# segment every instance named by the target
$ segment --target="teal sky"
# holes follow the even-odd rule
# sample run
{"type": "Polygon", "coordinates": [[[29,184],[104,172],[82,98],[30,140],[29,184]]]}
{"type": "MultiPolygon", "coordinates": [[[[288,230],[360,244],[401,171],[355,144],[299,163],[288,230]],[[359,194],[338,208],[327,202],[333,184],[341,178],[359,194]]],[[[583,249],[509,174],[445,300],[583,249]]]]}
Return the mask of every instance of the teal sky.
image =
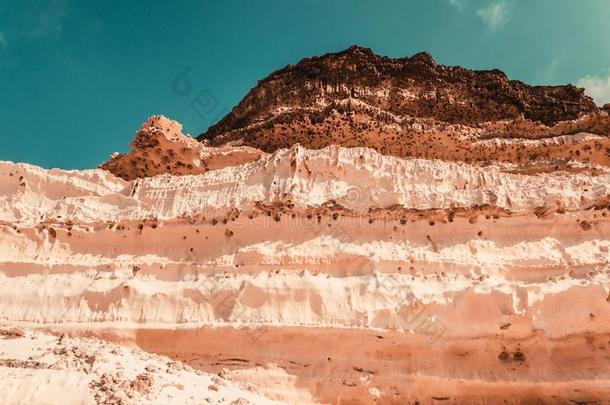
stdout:
{"type": "Polygon", "coordinates": [[[400,58],[426,49],[440,63],[477,69],[500,68],[512,78],[532,84],[561,84],[570,82],[586,84],[598,103],[610,102],[610,1],[606,0],[340,0],[288,1],[284,0],[152,1],[0,0],[0,160],[25,161],[45,167],[92,168],[105,161],[112,151],[126,151],[135,132],[148,116],[160,113],[183,123],[186,132],[197,135],[231,109],[259,80],[275,70],[307,56],[340,50],[354,44],[372,48],[376,53],[400,58]],[[189,103],[202,92],[214,98],[207,111],[196,112],[189,103]],[[172,81],[186,71],[192,89],[172,90],[172,81]]]}

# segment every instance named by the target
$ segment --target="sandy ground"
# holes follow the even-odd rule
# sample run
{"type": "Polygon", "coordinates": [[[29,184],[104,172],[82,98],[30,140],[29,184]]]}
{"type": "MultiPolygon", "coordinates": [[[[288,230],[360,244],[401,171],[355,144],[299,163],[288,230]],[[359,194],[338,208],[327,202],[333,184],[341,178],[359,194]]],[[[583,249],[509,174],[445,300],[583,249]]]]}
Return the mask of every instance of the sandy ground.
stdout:
{"type": "Polygon", "coordinates": [[[165,357],[150,354],[138,349],[123,346],[92,338],[56,336],[37,331],[28,330],[4,324],[0,326],[0,390],[3,404],[164,404],[170,403],[191,404],[209,403],[214,404],[280,404],[255,392],[251,387],[229,380],[221,370],[218,374],[207,374],[165,357]]]}

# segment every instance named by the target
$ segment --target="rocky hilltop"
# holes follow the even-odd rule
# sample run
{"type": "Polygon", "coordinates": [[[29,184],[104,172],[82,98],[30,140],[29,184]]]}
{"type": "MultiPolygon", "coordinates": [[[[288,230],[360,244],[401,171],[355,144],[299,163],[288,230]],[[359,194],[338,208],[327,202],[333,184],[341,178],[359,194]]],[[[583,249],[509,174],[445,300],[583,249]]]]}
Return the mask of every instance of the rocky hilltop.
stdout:
{"type": "Polygon", "coordinates": [[[531,86],[509,78],[499,70],[473,71],[459,67],[438,65],[428,52],[397,59],[375,55],[370,49],[354,46],[344,51],[306,59],[277,71],[260,81],[230,113],[198,138],[216,145],[232,142],[258,148],[270,152],[298,143],[309,148],[320,148],[333,144],[351,147],[358,146],[372,147],[380,152],[405,157],[417,157],[480,162],[495,160],[518,162],[564,158],[608,164],[610,160],[610,123],[607,110],[600,109],[582,90],[573,86],[531,86]],[[518,142],[524,140],[536,141],[532,143],[518,142]],[[575,135],[587,132],[587,137],[575,135]]]}

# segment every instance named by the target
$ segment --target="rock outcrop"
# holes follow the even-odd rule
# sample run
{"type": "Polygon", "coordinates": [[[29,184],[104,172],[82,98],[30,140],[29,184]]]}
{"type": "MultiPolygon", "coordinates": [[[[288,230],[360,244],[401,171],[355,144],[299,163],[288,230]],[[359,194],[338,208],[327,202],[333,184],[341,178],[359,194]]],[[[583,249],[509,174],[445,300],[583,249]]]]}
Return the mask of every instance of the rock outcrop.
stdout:
{"type": "Polygon", "coordinates": [[[241,164],[258,159],[264,152],[248,147],[207,147],[193,139],[191,136],[182,134],[182,125],[163,116],[153,116],[148,119],[137,133],[135,138],[131,145],[132,150],[125,154],[116,153],[100,167],[124,179],[129,180],[144,177],[151,177],[163,173],[178,175],[203,173],[209,170],[241,164]]]}
{"type": "Polygon", "coordinates": [[[499,70],[473,71],[458,67],[438,65],[428,53],[420,53],[409,58],[393,59],[376,55],[371,50],[354,46],[344,51],[306,59],[275,72],[258,83],[230,113],[197,139],[208,140],[214,145],[222,145],[228,142],[255,147],[270,152],[298,143],[309,148],[320,148],[331,145],[371,147],[383,153],[404,157],[432,158],[487,163],[491,161],[524,162],[562,158],[610,165],[610,121],[607,110],[599,109],[583,90],[572,86],[530,86],[518,81],[510,80],[499,70]]]}

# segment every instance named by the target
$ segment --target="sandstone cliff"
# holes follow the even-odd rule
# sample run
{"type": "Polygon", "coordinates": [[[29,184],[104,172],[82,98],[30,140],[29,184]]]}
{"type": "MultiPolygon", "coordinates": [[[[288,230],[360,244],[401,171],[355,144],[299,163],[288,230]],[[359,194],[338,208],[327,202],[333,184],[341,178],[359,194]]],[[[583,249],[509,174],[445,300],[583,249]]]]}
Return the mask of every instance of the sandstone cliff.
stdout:
{"type": "Polygon", "coordinates": [[[78,171],[48,170],[22,163],[0,162],[0,390],[8,403],[39,402],[64,394],[80,403],[344,404],[497,404],[607,403],[610,393],[610,158],[608,107],[600,108],[574,86],[534,87],[509,79],[499,70],[478,72],[438,65],[427,53],[397,60],[383,57],[356,46],[345,51],[307,59],[264,78],[229,115],[197,140],[182,133],[182,125],[160,115],[149,118],[137,133],[128,153],[115,155],[99,169],[78,171]]]}
{"type": "Polygon", "coordinates": [[[0,318],[22,327],[37,325],[54,331],[98,336],[169,356],[206,372],[226,372],[232,379],[249,382],[269,398],[290,403],[338,403],[348,401],[395,403],[433,403],[434,398],[491,403],[598,401],[609,397],[610,366],[607,360],[610,318],[608,264],[610,260],[610,171],[606,166],[578,163],[480,166],[462,163],[384,156],[371,149],[333,146],[316,151],[297,146],[261,156],[258,160],[190,175],[168,175],[125,181],[102,170],[75,171],[45,170],[27,164],[0,163],[0,318]]]}

